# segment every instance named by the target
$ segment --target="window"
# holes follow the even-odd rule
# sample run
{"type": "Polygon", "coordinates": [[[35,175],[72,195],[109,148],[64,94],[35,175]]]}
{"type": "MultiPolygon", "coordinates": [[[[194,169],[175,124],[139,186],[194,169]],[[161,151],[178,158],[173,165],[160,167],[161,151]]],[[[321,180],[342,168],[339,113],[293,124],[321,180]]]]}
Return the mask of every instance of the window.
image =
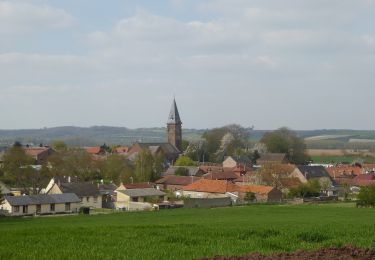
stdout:
{"type": "Polygon", "coordinates": [[[94,199],[95,204],[98,200],[98,197],[96,195],[94,198],[94,199]]]}
{"type": "Polygon", "coordinates": [[[28,213],[28,207],[29,206],[25,205],[23,207],[23,213],[28,213]]]}
{"type": "Polygon", "coordinates": [[[65,203],[65,211],[70,211],[71,207],[71,204],[69,203],[65,203]]]}
{"type": "Polygon", "coordinates": [[[80,201],[83,202],[83,197],[80,197],[80,201]]]}
{"type": "Polygon", "coordinates": [[[89,202],[90,197],[86,197],[87,202],[89,202]]]}
{"type": "Polygon", "coordinates": [[[19,212],[19,206],[14,206],[14,212],[19,212]]]}
{"type": "Polygon", "coordinates": [[[53,212],[55,211],[55,204],[50,204],[50,211],[53,212]]]}
{"type": "Polygon", "coordinates": [[[37,213],[41,213],[41,205],[39,204],[40,205],[36,205],[36,211],[37,213]]]}

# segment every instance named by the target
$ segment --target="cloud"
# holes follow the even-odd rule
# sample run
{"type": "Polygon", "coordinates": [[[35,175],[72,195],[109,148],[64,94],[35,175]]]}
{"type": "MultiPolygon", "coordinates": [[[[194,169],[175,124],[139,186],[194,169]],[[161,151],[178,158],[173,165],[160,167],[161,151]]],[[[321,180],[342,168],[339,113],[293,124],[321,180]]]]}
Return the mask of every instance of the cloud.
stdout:
{"type": "Polygon", "coordinates": [[[9,34],[16,33],[22,33],[33,32],[48,29],[65,28],[74,24],[74,18],[64,10],[45,5],[41,6],[25,2],[20,2],[0,1],[0,33],[5,33],[9,34]]]}

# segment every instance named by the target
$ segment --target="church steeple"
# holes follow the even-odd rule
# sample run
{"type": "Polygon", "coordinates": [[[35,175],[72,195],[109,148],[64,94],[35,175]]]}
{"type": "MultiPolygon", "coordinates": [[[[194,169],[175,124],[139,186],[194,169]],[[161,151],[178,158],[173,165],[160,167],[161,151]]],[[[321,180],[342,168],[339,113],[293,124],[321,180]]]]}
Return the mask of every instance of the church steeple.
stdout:
{"type": "Polygon", "coordinates": [[[174,98],[171,108],[170,113],[168,119],[168,124],[182,124],[179,114],[175,99],[174,98]]]}
{"type": "Polygon", "coordinates": [[[168,119],[167,126],[167,130],[168,142],[173,145],[181,151],[182,147],[181,148],[182,140],[182,124],[175,99],[173,101],[168,119]]]}

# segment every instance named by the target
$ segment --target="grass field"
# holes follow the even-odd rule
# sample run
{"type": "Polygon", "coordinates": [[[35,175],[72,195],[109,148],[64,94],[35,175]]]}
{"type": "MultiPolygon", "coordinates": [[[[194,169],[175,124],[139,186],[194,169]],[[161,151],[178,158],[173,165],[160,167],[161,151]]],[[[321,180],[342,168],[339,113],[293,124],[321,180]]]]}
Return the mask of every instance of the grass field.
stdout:
{"type": "Polygon", "coordinates": [[[265,253],[280,251],[294,251],[300,248],[311,249],[327,246],[339,246],[350,244],[362,247],[375,247],[375,209],[355,208],[353,204],[325,204],[323,205],[301,205],[297,206],[283,205],[259,205],[239,207],[208,209],[181,209],[152,212],[123,213],[89,216],[78,216],[0,219],[0,259],[148,259],[191,259],[203,256],[224,255],[239,255],[254,251],[265,253]]]}
{"type": "Polygon", "coordinates": [[[344,162],[351,163],[358,161],[362,161],[365,163],[375,163],[375,159],[374,157],[362,156],[349,155],[343,156],[337,156],[323,155],[321,156],[311,156],[311,159],[316,163],[340,163],[344,162]]]}

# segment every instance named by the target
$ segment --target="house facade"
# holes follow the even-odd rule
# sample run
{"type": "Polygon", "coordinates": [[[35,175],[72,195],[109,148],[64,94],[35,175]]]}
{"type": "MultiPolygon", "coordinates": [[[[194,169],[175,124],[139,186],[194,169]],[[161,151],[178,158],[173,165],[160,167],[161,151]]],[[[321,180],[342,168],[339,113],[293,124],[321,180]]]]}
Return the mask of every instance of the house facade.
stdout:
{"type": "Polygon", "coordinates": [[[79,183],[55,183],[50,190],[47,191],[47,194],[54,194],[73,193],[77,195],[80,199],[80,207],[98,208],[102,208],[102,195],[99,190],[97,186],[91,183],[83,182],[79,183]]]}
{"type": "Polygon", "coordinates": [[[145,188],[141,189],[136,189],[116,190],[117,196],[116,202],[114,203],[116,209],[123,209],[128,211],[139,210],[146,210],[152,208],[152,202],[157,201],[162,201],[166,200],[166,193],[154,188],[145,188]]]}
{"type": "Polygon", "coordinates": [[[80,203],[80,199],[75,194],[71,193],[66,193],[64,194],[52,194],[50,195],[44,194],[24,196],[5,196],[3,204],[1,206],[2,210],[5,210],[7,215],[12,216],[40,215],[51,214],[58,214],[77,213],[79,208],[80,203]]]}

